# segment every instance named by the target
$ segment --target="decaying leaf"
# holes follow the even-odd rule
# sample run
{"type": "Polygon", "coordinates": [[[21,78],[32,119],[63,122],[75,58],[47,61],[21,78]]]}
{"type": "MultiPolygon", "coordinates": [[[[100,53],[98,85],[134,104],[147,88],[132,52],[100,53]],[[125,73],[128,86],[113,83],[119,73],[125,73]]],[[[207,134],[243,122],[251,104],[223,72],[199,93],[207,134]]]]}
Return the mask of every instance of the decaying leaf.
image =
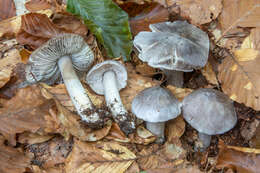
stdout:
{"type": "Polygon", "coordinates": [[[21,44],[24,45],[29,45],[32,49],[36,49],[51,38],[59,35],[63,33],[69,32],[71,32],[64,29],[58,27],[51,22],[47,15],[43,14],[35,13],[30,13],[22,16],[22,18],[21,27],[19,32],[16,36],[17,41],[21,44]]]}
{"type": "Polygon", "coordinates": [[[184,97],[191,93],[193,90],[188,88],[178,88],[174,86],[170,85],[169,86],[168,84],[167,89],[169,89],[179,101],[182,101],[184,97]]]}
{"type": "Polygon", "coordinates": [[[211,22],[212,20],[216,19],[222,10],[222,0],[216,0],[218,1],[212,0],[169,0],[168,4],[174,8],[176,7],[176,6],[180,8],[180,15],[185,18],[189,18],[190,19],[192,24],[199,25],[211,22]]]}
{"type": "MultiPolygon", "coordinates": [[[[255,33],[253,36],[252,34],[244,41],[247,42],[249,39],[251,43],[247,43],[242,44],[242,47],[238,50],[234,52],[234,56],[230,55],[231,56],[225,58],[223,62],[219,67],[219,72],[218,77],[221,83],[222,88],[224,92],[232,99],[240,103],[244,103],[246,105],[255,109],[256,110],[260,110],[260,56],[260,52],[257,48],[259,45],[259,39],[257,44],[254,39],[255,33]],[[254,47],[247,47],[251,45],[254,47]]],[[[260,33],[260,29],[254,29],[254,32],[260,33]]]]}
{"type": "Polygon", "coordinates": [[[166,127],[166,131],[167,141],[169,141],[173,142],[181,137],[185,131],[185,122],[182,116],[178,116],[178,117],[172,120],[168,121],[166,127]]]}
{"type": "Polygon", "coordinates": [[[30,160],[29,156],[24,153],[18,149],[6,146],[1,142],[0,145],[0,172],[3,173],[9,173],[26,172],[26,171],[30,166],[30,160]]]}
{"type": "Polygon", "coordinates": [[[64,138],[60,137],[56,137],[48,141],[42,143],[34,144],[27,146],[27,153],[28,153],[33,156],[31,163],[39,166],[45,169],[51,168],[55,168],[56,166],[60,164],[64,164],[64,163],[72,148],[72,140],[66,141],[64,138]]]}
{"type": "Polygon", "coordinates": [[[41,129],[42,131],[46,125],[44,120],[44,116],[48,115],[49,108],[54,104],[52,101],[48,101],[41,96],[40,89],[36,86],[32,86],[18,90],[17,94],[10,100],[6,101],[2,103],[2,107],[0,110],[0,131],[9,141],[12,145],[16,144],[15,136],[17,133],[21,133],[26,131],[35,132],[41,129]]]}
{"type": "MultiPolygon", "coordinates": [[[[15,68],[17,64],[22,62],[20,58],[19,51],[15,48],[11,48],[11,49],[4,53],[4,55],[2,59],[0,59],[0,88],[4,86],[10,79],[14,68],[15,68]]],[[[1,52],[1,47],[0,50],[1,52]]],[[[14,43],[15,45],[15,42],[14,43]]]]}
{"type": "Polygon", "coordinates": [[[81,121],[80,117],[64,107],[56,100],[57,109],[59,110],[58,115],[59,119],[61,123],[65,128],[65,132],[66,133],[62,134],[65,138],[67,138],[71,135],[70,134],[74,136],[83,141],[96,141],[101,139],[107,135],[109,133],[112,123],[110,120],[106,122],[105,126],[101,129],[95,130],[93,130],[90,128],[85,127],[81,121]]]}
{"type": "Polygon", "coordinates": [[[26,9],[31,12],[36,12],[42,10],[50,9],[51,7],[51,3],[47,0],[29,0],[31,1],[27,1],[25,4],[26,9]]]}
{"type": "Polygon", "coordinates": [[[135,160],[131,165],[125,172],[126,173],[139,173],[140,171],[138,164],[137,164],[135,160]]]}
{"type": "Polygon", "coordinates": [[[54,135],[42,135],[34,133],[25,132],[21,134],[20,134],[18,138],[18,142],[21,143],[32,145],[33,144],[46,142],[47,141],[54,137],[54,135]]]}
{"type": "Polygon", "coordinates": [[[240,0],[223,0],[223,9],[219,19],[221,25],[222,31],[222,35],[226,35],[226,34],[239,26],[240,27],[259,27],[260,25],[259,21],[260,11],[260,4],[259,0],[246,0],[248,1],[240,0]]]}
{"type": "MultiPolygon", "coordinates": [[[[19,32],[22,22],[21,21],[21,19],[22,21],[21,16],[17,16],[1,21],[0,22],[0,37],[7,36],[13,36],[19,32]]],[[[38,13],[45,14],[48,16],[51,16],[52,12],[52,11],[48,9],[49,10],[43,10],[38,12],[38,13]]]]}
{"type": "Polygon", "coordinates": [[[217,80],[216,73],[213,71],[212,66],[209,62],[206,64],[206,65],[201,71],[203,75],[204,77],[205,75],[205,77],[209,83],[214,85],[218,86],[218,82],[217,80]]]}
{"type": "Polygon", "coordinates": [[[87,143],[76,140],[73,147],[72,151],[66,161],[66,172],[83,173],[100,173],[98,172],[107,173],[114,172],[123,173],[133,162],[136,157],[135,154],[130,151],[125,147],[116,143],[108,142],[87,143]]]}
{"type": "Polygon", "coordinates": [[[13,1],[14,0],[1,0],[0,3],[0,21],[6,19],[7,19],[16,15],[16,10],[15,5],[13,1]]]}
{"type": "MultiPolygon", "coordinates": [[[[131,31],[133,35],[137,35],[140,31],[150,31],[149,26],[149,24],[164,22],[169,20],[169,14],[168,10],[159,4],[157,3],[147,3],[140,5],[133,3],[128,4],[131,5],[136,6],[131,10],[136,11],[137,6],[141,6],[142,10],[140,13],[130,19],[130,21],[131,31]]],[[[123,4],[126,5],[126,4],[127,3],[123,4]]]]}
{"type": "Polygon", "coordinates": [[[259,171],[260,167],[260,154],[258,153],[250,152],[252,153],[247,152],[247,149],[245,148],[236,147],[236,149],[233,147],[227,146],[222,142],[224,141],[220,141],[219,144],[220,151],[219,154],[217,161],[217,166],[218,168],[229,167],[235,170],[240,173],[256,173],[259,171]],[[240,148],[240,150],[237,149],[240,148]]]}

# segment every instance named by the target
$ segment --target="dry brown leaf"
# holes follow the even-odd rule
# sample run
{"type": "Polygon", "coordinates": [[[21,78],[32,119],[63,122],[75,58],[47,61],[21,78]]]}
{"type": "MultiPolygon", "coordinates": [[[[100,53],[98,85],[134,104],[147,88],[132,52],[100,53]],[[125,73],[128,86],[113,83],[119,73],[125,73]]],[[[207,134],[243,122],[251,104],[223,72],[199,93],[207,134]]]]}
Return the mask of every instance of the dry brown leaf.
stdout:
{"type": "Polygon", "coordinates": [[[29,156],[25,155],[20,149],[21,148],[14,148],[6,146],[4,146],[1,142],[0,147],[0,172],[3,173],[18,173],[26,172],[26,171],[30,166],[30,160],[29,156]]]}
{"type": "Polygon", "coordinates": [[[54,103],[50,100],[49,102],[41,96],[40,90],[36,85],[28,87],[18,90],[17,94],[10,100],[6,101],[2,103],[2,107],[0,110],[0,132],[10,141],[12,145],[16,144],[15,136],[17,133],[21,133],[26,131],[35,132],[40,129],[43,130],[46,125],[43,117],[49,115],[49,109],[54,103]]]}
{"type": "Polygon", "coordinates": [[[34,133],[24,132],[26,133],[21,133],[23,134],[19,135],[18,140],[19,143],[28,144],[30,145],[38,143],[42,143],[47,141],[54,137],[54,135],[42,135],[34,133]]]}
{"type": "Polygon", "coordinates": [[[136,157],[135,154],[130,151],[125,147],[116,143],[108,142],[87,143],[76,140],[73,147],[72,151],[66,161],[66,172],[83,173],[89,173],[87,172],[96,173],[109,173],[114,172],[123,173],[133,162],[136,157]]]}
{"type": "Polygon", "coordinates": [[[176,7],[176,6],[180,8],[180,15],[185,18],[189,18],[192,24],[199,25],[211,22],[212,20],[216,19],[222,10],[222,0],[171,0],[167,1],[168,2],[168,6],[171,6],[171,4],[174,10],[176,7]]]}
{"type": "Polygon", "coordinates": [[[166,131],[167,141],[175,142],[174,141],[179,138],[184,134],[185,130],[185,122],[182,116],[178,116],[178,117],[174,119],[167,122],[166,127],[166,131]]]}
{"type": "Polygon", "coordinates": [[[105,125],[102,129],[94,130],[90,128],[88,128],[81,123],[81,118],[77,115],[73,113],[69,110],[64,107],[56,100],[57,109],[59,110],[58,116],[61,123],[65,128],[65,134],[61,134],[66,138],[67,138],[71,135],[70,134],[74,136],[83,141],[96,141],[101,139],[106,136],[109,132],[112,124],[112,121],[107,121],[105,125]]]}
{"type": "Polygon", "coordinates": [[[203,75],[207,79],[208,83],[218,86],[218,82],[217,79],[216,74],[213,70],[212,65],[208,62],[206,65],[201,71],[203,75]]]}
{"type": "MultiPolygon", "coordinates": [[[[168,21],[169,19],[169,14],[168,10],[159,4],[155,3],[147,3],[140,5],[134,3],[130,3],[128,4],[136,7],[132,7],[135,12],[136,12],[137,8],[141,9],[141,10],[137,16],[130,18],[130,21],[131,31],[133,35],[137,35],[140,31],[150,31],[149,26],[150,24],[168,21]]],[[[128,3],[123,3],[126,4],[128,3]]]]}
{"type": "Polygon", "coordinates": [[[177,169],[175,173],[203,173],[202,170],[201,172],[197,166],[192,166],[194,167],[189,167],[185,168],[177,169]]]}
{"type": "Polygon", "coordinates": [[[240,27],[260,27],[259,16],[260,18],[260,1],[258,0],[223,0],[223,9],[221,14],[219,18],[222,30],[222,36],[226,35],[226,34],[239,26],[240,27]]]}
{"type": "Polygon", "coordinates": [[[21,51],[20,49],[19,55],[20,53],[21,61],[25,64],[26,64],[32,52],[26,49],[22,49],[21,51]]]}
{"type": "MultiPolygon", "coordinates": [[[[234,56],[230,55],[231,56],[225,58],[223,62],[219,67],[219,72],[218,77],[222,87],[223,91],[232,99],[240,103],[244,103],[245,105],[253,108],[256,110],[260,110],[260,54],[260,50],[255,49],[259,43],[255,44],[253,40],[255,40],[254,35],[251,34],[248,39],[245,39],[245,41],[250,43],[243,43],[241,49],[234,52],[234,56]],[[247,47],[251,45],[254,47],[247,47]]],[[[253,33],[254,32],[260,33],[260,29],[254,29],[253,33]]]]}
{"type": "Polygon", "coordinates": [[[29,0],[31,1],[27,1],[25,4],[26,9],[31,12],[36,12],[42,10],[50,9],[52,7],[50,2],[47,0],[29,0]]]}
{"type": "Polygon", "coordinates": [[[60,164],[62,165],[59,165],[54,168],[49,168],[45,169],[38,167],[40,166],[32,165],[32,169],[33,173],[65,173],[65,170],[64,165],[60,164]]]}
{"type": "MultiPolygon", "coordinates": [[[[217,161],[217,165],[216,165],[218,168],[229,167],[236,170],[237,172],[242,173],[256,173],[259,171],[260,167],[260,156],[259,154],[244,152],[248,150],[244,148],[242,149],[244,150],[235,150],[234,151],[234,147],[227,146],[222,142],[224,141],[220,141],[219,144],[220,151],[219,154],[217,161]]],[[[239,148],[240,147],[235,147],[235,148],[239,148]]]]}
{"type": "Polygon", "coordinates": [[[139,173],[140,171],[139,166],[136,162],[135,160],[131,165],[125,172],[126,173],[139,173]]]}
{"type": "Polygon", "coordinates": [[[7,19],[16,15],[16,10],[15,5],[13,1],[14,0],[0,0],[0,21],[6,19],[7,19]]]}
{"type": "Polygon", "coordinates": [[[1,59],[0,60],[0,88],[4,86],[10,79],[14,68],[15,68],[17,64],[22,62],[20,58],[19,51],[15,48],[13,48],[4,53],[4,57],[1,59]]]}
{"type": "MultiPolygon", "coordinates": [[[[1,21],[0,22],[0,37],[7,36],[13,36],[19,32],[21,25],[22,21],[21,23],[21,16],[17,16],[1,21]]],[[[52,11],[48,9],[49,10],[44,10],[37,12],[41,14],[47,14],[45,15],[50,16],[52,15],[52,11]]]]}
{"type": "Polygon", "coordinates": [[[182,101],[184,97],[191,93],[193,90],[188,88],[178,88],[174,86],[170,85],[168,85],[167,88],[168,89],[172,92],[175,97],[180,101],[182,101]]]}
{"type": "Polygon", "coordinates": [[[192,167],[188,166],[190,167],[178,169],[173,167],[174,168],[168,168],[156,169],[152,169],[145,171],[148,173],[204,173],[202,172],[201,172],[197,166],[192,167]]]}
{"type": "Polygon", "coordinates": [[[57,166],[55,165],[64,164],[65,161],[67,157],[71,151],[72,147],[72,140],[68,141],[64,140],[64,138],[60,137],[56,137],[44,143],[35,144],[27,146],[27,153],[28,153],[33,156],[33,158],[31,162],[36,164],[40,166],[45,169],[51,168],[55,168],[57,166]]]}
{"type": "Polygon", "coordinates": [[[16,38],[19,43],[20,44],[25,45],[29,45],[32,49],[36,49],[51,38],[67,32],[72,32],[58,27],[52,23],[48,16],[44,14],[34,13],[30,13],[22,16],[22,19],[21,26],[20,30],[16,36],[16,38]]]}
{"type": "Polygon", "coordinates": [[[52,21],[57,27],[62,28],[66,30],[74,31],[73,32],[73,33],[86,36],[88,32],[88,30],[85,24],[77,17],[68,13],[62,12],[64,13],[55,13],[53,17],[52,16],[52,21]]]}

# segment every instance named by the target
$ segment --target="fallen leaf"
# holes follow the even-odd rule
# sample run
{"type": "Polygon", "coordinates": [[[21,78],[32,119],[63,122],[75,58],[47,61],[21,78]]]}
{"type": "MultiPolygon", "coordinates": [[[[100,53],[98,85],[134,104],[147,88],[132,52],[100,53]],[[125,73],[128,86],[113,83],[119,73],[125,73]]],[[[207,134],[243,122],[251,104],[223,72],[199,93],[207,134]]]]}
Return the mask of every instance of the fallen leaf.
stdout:
{"type": "Polygon", "coordinates": [[[26,64],[31,54],[31,52],[30,51],[26,49],[22,49],[19,53],[21,58],[21,61],[25,64],[26,64]]]}
{"type": "MultiPolygon", "coordinates": [[[[137,7],[138,8],[142,10],[135,16],[130,18],[130,21],[131,31],[134,36],[138,34],[141,31],[150,31],[149,26],[149,24],[164,22],[169,20],[169,14],[168,10],[159,4],[157,3],[150,3],[146,2],[146,3],[141,5],[134,3],[129,3],[131,4],[124,3],[124,5],[134,6],[132,10],[135,11],[137,7]]],[[[129,15],[129,13],[132,13],[127,11],[129,15]]]]}
{"type": "Polygon", "coordinates": [[[258,127],[260,123],[259,120],[256,119],[251,122],[247,122],[241,126],[240,131],[241,136],[246,140],[249,141],[256,133],[257,127],[258,127]]]}
{"type": "Polygon", "coordinates": [[[42,143],[47,141],[54,137],[54,135],[41,135],[34,133],[25,132],[25,133],[20,134],[18,138],[18,142],[20,143],[32,145],[33,144],[42,143]]]}
{"type": "Polygon", "coordinates": [[[47,0],[29,0],[31,1],[27,1],[25,4],[26,9],[31,12],[36,12],[42,10],[50,9],[52,7],[50,2],[47,0]]]}
{"type": "Polygon", "coordinates": [[[130,59],[130,54],[132,50],[132,37],[128,21],[128,15],[121,9],[111,0],[98,0],[94,1],[82,0],[67,0],[67,11],[79,16],[83,19],[85,23],[92,32],[97,38],[99,42],[103,45],[106,50],[107,55],[111,58],[122,57],[125,61],[130,59]]]}
{"type": "Polygon", "coordinates": [[[219,19],[222,30],[222,36],[226,35],[227,33],[232,32],[232,29],[236,29],[238,27],[259,27],[260,25],[259,21],[260,11],[260,4],[259,0],[246,0],[248,1],[240,0],[223,0],[223,9],[219,19]]]}
{"type": "Polygon", "coordinates": [[[246,148],[242,148],[238,147],[235,148],[240,148],[240,150],[235,150],[234,147],[227,146],[222,142],[224,141],[220,141],[219,144],[220,151],[219,154],[217,161],[217,168],[229,167],[236,171],[240,173],[257,173],[260,168],[260,157],[259,153],[248,153],[246,148]]]}
{"type": "Polygon", "coordinates": [[[0,172],[3,173],[18,173],[26,172],[26,170],[28,170],[30,166],[30,160],[29,156],[24,154],[23,151],[20,150],[20,148],[14,148],[6,146],[4,146],[1,142],[0,147],[0,172]]]}
{"type": "Polygon", "coordinates": [[[16,15],[16,10],[15,5],[13,1],[14,0],[1,0],[0,3],[0,21],[6,19],[7,19],[16,15]]]}
{"type": "Polygon", "coordinates": [[[125,172],[126,173],[139,173],[140,171],[138,164],[137,164],[135,160],[131,165],[125,172]]]}
{"type": "Polygon", "coordinates": [[[259,149],[260,149],[260,126],[259,124],[256,130],[255,134],[251,141],[251,145],[256,148],[259,149]]]}
{"type": "Polygon", "coordinates": [[[169,86],[168,84],[167,89],[169,89],[178,100],[181,101],[185,98],[184,97],[191,93],[193,90],[188,88],[178,88],[174,86],[170,85],[169,86]]]}
{"type": "Polygon", "coordinates": [[[217,79],[216,74],[213,70],[212,65],[208,62],[206,65],[201,71],[203,75],[204,77],[205,75],[205,77],[208,82],[208,83],[218,86],[218,82],[217,79]]]}
{"type": "Polygon", "coordinates": [[[177,139],[178,139],[184,134],[185,130],[185,122],[182,116],[178,116],[178,117],[174,119],[167,122],[166,125],[166,131],[167,141],[173,142],[177,139]]]}
{"type": "Polygon", "coordinates": [[[10,79],[12,75],[12,73],[17,64],[22,62],[20,58],[19,51],[15,48],[11,48],[11,49],[4,53],[3,57],[4,58],[0,59],[0,88],[4,86],[10,79]]]}
{"type": "Polygon", "coordinates": [[[48,101],[41,96],[40,90],[36,85],[30,86],[25,88],[19,89],[16,95],[10,100],[6,101],[2,103],[2,107],[0,109],[0,131],[9,141],[13,145],[17,144],[16,143],[15,135],[22,132],[29,131],[34,133],[41,129],[42,131],[46,125],[43,117],[49,114],[48,110],[53,104],[54,102],[48,101]]]}
{"type": "Polygon", "coordinates": [[[54,168],[49,168],[45,169],[38,167],[40,166],[32,165],[32,169],[33,173],[65,173],[65,170],[64,165],[60,164],[62,165],[59,165],[54,168]]]}
{"type": "Polygon", "coordinates": [[[180,8],[180,14],[182,17],[190,19],[191,23],[197,25],[205,24],[210,22],[218,17],[222,10],[222,0],[216,0],[218,1],[212,0],[170,0],[169,5],[173,9],[177,8],[176,7],[176,6],[180,8]]]}
{"type": "Polygon", "coordinates": [[[49,168],[53,168],[60,164],[64,164],[65,161],[67,157],[71,151],[73,143],[72,144],[72,140],[68,141],[61,137],[56,137],[46,142],[35,144],[34,144],[27,146],[27,153],[31,155],[33,155],[33,160],[32,158],[31,162],[45,169],[49,168]]]}
{"type": "Polygon", "coordinates": [[[204,173],[201,171],[200,170],[197,166],[192,166],[194,167],[189,167],[185,168],[177,169],[175,173],[204,173]]]}
{"type": "Polygon", "coordinates": [[[70,134],[74,136],[83,141],[96,141],[101,139],[107,135],[109,133],[112,123],[110,120],[106,122],[105,126],[102,129],[94,130],[90,128],[85,127],[81,122],[81,118],[77,115],[73,113],[69,110],[64,107],[56,100],[57,110],[58,108],[59,112],[58,116],[61,123],[65,128],[66,129],[65,134],[62,134],[64,137],[68,139],[70,135],[68,134],[70,134]]]}
{"type": "MultiPolygon", "coordinates": [[[[244,103],[245,105],[253,108],[256,110],[260,110],[260,69],[260,50],[257,50],[256,47],[260,43],[255,44],[253,40],[255,35],[250,35],[249,37],[252,43],[243,45],[254,45],[254,47],[242,47],[238,50],[234,52],[234,56],[230,55],[224,59],[222,63],[219,67],[219,71],[218,78],[221,83],[222,88],[225,94],[229,95],[230,98],[240,103],[244,103]]],[[[260,29],[254,29],[254,32],[260,33],[260,29]]]]}
{"type": "MultiPolygon", "coordinates": [[[[1,21],[0,22],[0,38],[4,36],[8,36],[11,37],[18,33],[20,29],[22,23],[21,20],[22,22],[21,16],[17,16],[1,21]]],[[[41,14],[47,14],[45,15],[50,16],[52,15],[52,11],[48,9],[49,10],[44,10],[37,12],[41,14]]]]}
{"type": "Polygon", "coordinates": [[[70,31],[68,31],[64,29],[58,27],[51,22],[47,15],[43,14],[35,13],[30,13],[22,16],[22,19],[21,26],[20,30],[16,36],[16,38],[19,43],[20,44],[25,45],[29,45],[32,49],[36,49],[51,38],[70,31]]]}
{"type": "Polygon", "coordinates": [[[64,13],[55,13],[53,17],[52,16],[52,21],[57,27],[62,28],[66,30],[69,30],[76,34],[82,35],[84,36],[88,34],[88,30],[87,28],[80,19],[75,16],[68,13],[62,12],[64,13]]]}
{"type": "Polygon", "coordinates": [[[76,140],[73,147],[72,151],[66,161],[66,172],[82,173],[86,173],[91,172],[91,173],[100,172],[104,173],[117,172],[123,172],[128,169],[128,168],[134,161],[136,157],[135,154],[130,151],[125,147],[121,145],[111,142],[105,142],[89,143],[83,142],[76,140]]]}

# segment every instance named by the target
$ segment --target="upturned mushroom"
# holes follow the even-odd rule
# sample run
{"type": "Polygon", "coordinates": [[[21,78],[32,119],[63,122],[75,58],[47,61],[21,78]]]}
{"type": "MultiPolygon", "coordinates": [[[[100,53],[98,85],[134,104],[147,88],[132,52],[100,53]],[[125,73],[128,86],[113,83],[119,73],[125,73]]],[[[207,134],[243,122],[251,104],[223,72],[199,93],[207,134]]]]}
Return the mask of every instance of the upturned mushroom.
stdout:
{"type": "Polygon", "coordinates": [[[159,143],[163,143],[165,139],[164,133],[165,127],[165,122],[171,119],[173,119],[177,117],[181,112],[181,105],[176,98],[168,89],[160,87],[161,86],[156,86],[154,87],[148,88],[142,91],[133,99],[132,104],[132,112],[139,118],[145,121],[146,123],[146,128],[150,131],[157,136],[157,138],[156,142],[159,143]]]}
{"type": "Polygon", "coordinates": [[[63,34],[51,39],[37,49],[31,54],[25,69],[26,73],[26,77],[27,83],[32,84],[39,82],[43,82],[49,84],[54,84],[55,82],[59,82],[63,79],[64,83],[77,112],[83,121],[89,125],[95,127],[102,126],[103,120],[99,114],[106,114],[106,111],[99,110],[96,112],[94,111],[94,107],[79,79],[76,73],[83,73],[87,71],[92,64],[94,60],[94,55],[92,51],[88,45],[81,36],[74,34],[63,34]]]}
{"type": "Polygon", "coordinates": [[[122,103],[119,93],[120,90],[124,88],[127,84],[127,72],[124,66],[120,63],[116,61],[111,60],[107,60],[92,67],[92,68],[87,74],[86,79],[86,83],[91,87],[93,91],[100,95],[105,95],[106,104],[110,109],[115,120],[119,125],[122,131],[127,135],[133,132],[135,128],[135,121],[134,116],[127,112],[122,103]]]}
{"type": "Polygon", "coordinates": [[[235,110],[233,105],[233,101],[227,96],[221,92],[213,89],[199,89],[192,92],[192,93],[185,97],[182,103],[183,116],[186,121],[194,128],[199,132],[199,138],[203,144],[202,151],[206,149],[210,144],[211,139],[211,135],[223,134],[233,128],[237,122],[237,118],[235,110]]]}
{"type": "Polygon", "coordinates": [[[190,72],[194,69],[198,69],[202,67],[207,63],[209,50],[209,39],[207,34],[198,28],[193,25],[189,24],[185,21],[176,21],[174,22],[166,22],[151,24],[149,26],[152,32],[141,32],[135,37],[133,42],[135,47],[139,53],[139,57],[143,62],[147,62],[150,67],[159,68],[164,71],[167,77],[167,82],[178,87],[183,87],[183,72],[190,72]]]}

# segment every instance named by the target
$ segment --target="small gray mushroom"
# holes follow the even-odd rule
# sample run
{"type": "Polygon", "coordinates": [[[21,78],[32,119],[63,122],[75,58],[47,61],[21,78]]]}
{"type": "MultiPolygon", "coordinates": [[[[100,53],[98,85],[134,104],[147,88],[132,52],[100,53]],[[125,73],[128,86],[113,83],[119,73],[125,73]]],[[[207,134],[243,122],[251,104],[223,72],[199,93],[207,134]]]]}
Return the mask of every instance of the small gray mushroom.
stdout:
{"type": "MultiPolygon", "coordinates": [[[[82,74],[87,71],[92,64],[94,60],[94,55],[92,51],[88,45],[81,36],[74,34],[63,34],[51,39],[44,44],[33,52],[30,57],[26,66],[26,77],[27,83],[32,84],[39,82],[43,82],[49,84],[54,84],[55,82],[59,82],[63,79],[67,90],[74,105],[78,113],[83,121],[90,125],[102,125],[98,123],[103,123],[98,112],[93,111],[94,107],[79,79],[76,73],[82,74]]],[[[102,112],[104,114],[101,110],[98,111],[102,112]]]]}
{"type": "Polygon", "coordinates": [[[111,60],[107,60],[92,67],[92,68],[88,73],[86,77],[86,82],[92,89],[94,91],[98,94],[103,95],[105,95],[106,104],[110,109],[115,120],[119,125],[122,131],[127,135],[133,132],[135,128],[135,118],[129,114],[122,103],[119,93],[120,90],[126,87],[127,83],[127,72],[125,67],[120,63],[116,61],[111,60]]]}
{"type": "Polygon", "coordinates": [[[174,22],[166,22],[151,24],[149,26],[152,32],[141,32],[135,37],[133,42],[135,47],[139,52],[139,57],[143,62],[147,62],[150,67],[159,68],[166,73],[168,83],[179,87],[183,87],[183,72],[189,72],[202,67],[207,63],[209,50],[209,39],[207,34],[198,28],[193,25],[189,24],[185,21],[176,21],[174,22]]]}
{"type": "Polygon", "coordinates": [[[192,93],[185,97],[182,103],[183,116],[186,121],[194,128],[199,132],[199,138],[203,144],[202,151],[206,149],[210,144],[211,139],[211,135],[223,134],[233,128],[237,122],[237,118],[235,110],[233,105],[233,101],[227,96],[221,92],[213,89],[199,89],[192,92],[192,93]]]}
{"type": "Polygon", "coordinates": [[[165,126],[165,122],[171,119],[173,119],[177,117],[181,112],[181,105],[175,97],[168,89],[160,87],[161,86],[158,86],[154,87],[148,88],[142,91],[133,99],[132,104],[132,111],[138,118],[143,119],[146,123],[146,128],[150,131],[157,136],[157,138],[156,142],[159,143],[163,143],[165,139],[164,132],[165,126]]]}

